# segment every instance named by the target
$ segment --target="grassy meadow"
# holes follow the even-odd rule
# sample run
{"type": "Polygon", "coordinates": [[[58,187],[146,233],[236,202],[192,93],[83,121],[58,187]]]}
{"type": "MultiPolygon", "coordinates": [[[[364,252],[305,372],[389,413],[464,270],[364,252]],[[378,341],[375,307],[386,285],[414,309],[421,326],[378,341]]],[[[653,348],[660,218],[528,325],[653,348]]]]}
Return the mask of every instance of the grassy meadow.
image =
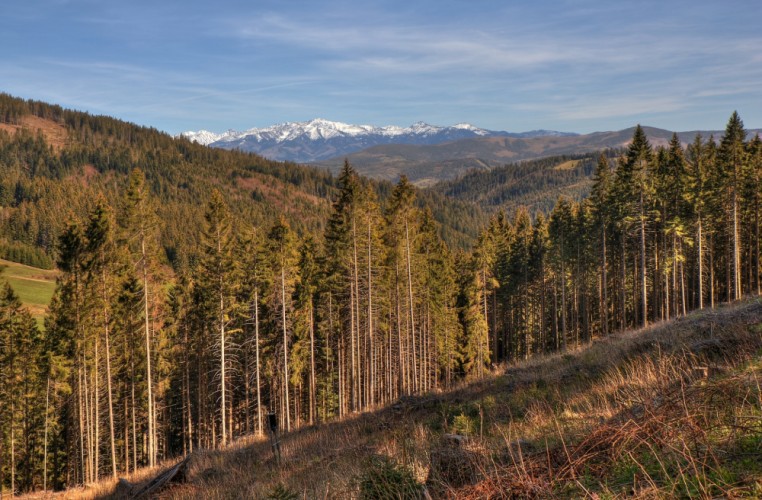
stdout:
{"type": "Polygon", "coordinates": [[[0,259],[0,281],[5,281],[9,283],[22,302],[30,311],[41,327],[48,306],[54,294],[57,271],[40,269],[0,259]]]}

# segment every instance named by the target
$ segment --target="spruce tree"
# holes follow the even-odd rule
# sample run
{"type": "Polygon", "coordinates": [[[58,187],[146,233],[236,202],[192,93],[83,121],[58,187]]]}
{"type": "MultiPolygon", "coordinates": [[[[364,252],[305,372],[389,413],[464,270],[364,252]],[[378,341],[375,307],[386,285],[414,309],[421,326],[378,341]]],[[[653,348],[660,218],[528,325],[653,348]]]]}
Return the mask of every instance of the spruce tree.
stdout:
{"type": "Polygon", "coordinates": [[[647,248],[646,233],[649,220],[649,211],[653,190],[652,175],[653,150],[642,128],[639,124],[635,130],[632,141],[629,146],[624,160],[616,171],[617,194],[622,196],[620,202],[624,204],[625,223],[631,223],[637,228],[638,236],[639,255],[640,315],[641,325],[645,327],[648,323],[648,311],[647,248]]]}
{"type": "Polygon", "coordinates": [[[600,250],[600,259],[599,263],[600,275],[599,297],[602,333],[607,336],[609,332],[608,299],[608,273],[607,250],[609,220],[611,216],[610,212],[612,184],[611,173],[608,158],[602,153],[599,157],[593,179],[593,185],[590,196],[595,223],[598,227],[598,243],[600,250]]]}
{"type": "Polygon", "coordinates": [[[747,160],[745,145],[746,133],[743,122],[737,112],[733,112],[726,126],[725,133],[720,144],[718,152],[718,162],[722,176],[723,190],[726,196],[727,209],[727,230],[730,245],[729,250],[731,269],[731,288],[728,292],[728,300],[739,300],[742,295],[741,268],[740,213],[742,176],[747,160]]]}
{"type": "Polygon", "coordinates": [[[131,172],[127,189],[122,200],[122,211],[120,219],[121,233],[121,243],[128,251],[132,274],[142,287],[142,309],[141,316],[144,341],[146,400],[147,409],[148,437],[147,455],[149,465],[154,467],[157,457],[157,414],[155,406],[154,382],[153,366],[155,362],[154,345],[156,332],[152,331],[152,325],[156,324],[153,307],[159,296],[153,288],[156,280],[158,256],[158,221],[149,194],[149,190],[144,173],[138,168],[131,172]]]}
{"type": "MultiPolygon", "coordinates": [[[[282,393],[281,402],[281,420],[286,431],[291,429],[291,398],[289,371],[289,351],[293,334],[293,319],[292,314],[294,309],[293,298],[294,290],[299,280],[298,271],[298,253],[296,237],[285,219],[281,218],[268,232],[266,245],[268,264],[270,275],[269,280],[271,284],[268,300],[270,312],[272,316],[272,323],[276,326],[274,334],[280,333],[281,366],[282,376],[280,381],[282,393]]],[[[278,361],[274,360],[277,366],[278,361]]]]}
{"type": "Polygon", "coordinates": [[[233,254],[234,237],[230,212],[220,192],[216,190],[212,194],[205,213],[205,224],[202,236],[202,254],[197,281],[202,294],[209,305],[211,330],[217,332],[219,345],[219,355],[220,405],[219,409],[220,427],[220,446],[225,446],[232,438],[232,421],[229,408],[230,391],[229,387],[229,359],[228,352],[231,333],[230,328],[233,317],[232,312],[236,305],[234,301],[236,281],[233,254]]]}

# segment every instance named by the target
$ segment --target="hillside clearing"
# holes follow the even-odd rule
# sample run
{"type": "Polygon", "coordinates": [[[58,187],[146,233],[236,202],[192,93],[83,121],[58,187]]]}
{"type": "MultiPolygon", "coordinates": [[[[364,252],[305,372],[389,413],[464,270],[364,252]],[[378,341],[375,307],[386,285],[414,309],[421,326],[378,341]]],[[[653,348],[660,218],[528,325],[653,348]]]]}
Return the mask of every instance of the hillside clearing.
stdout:
{"type": "Polygon", "coordinates": [[[68,144],[68,132],[64,126],[52,120],[32,115],[23,116],[18,124],[0,123],[0,129],[12,134],[16,133],[20,130],[25,129],[29,130],[36,134],[41,133],[44,137],[47,143],[56,151],[60,151],[68,144]]]}
{"type": "Polygon", "coordinates": [[[20,299],[24,306],[28,308],[41,327],[48,306],[54,294],[57,271],[40,269],[0,259],[0,279],[8,282],[20,299]]]}
{"type": "Polygon", "coordinates": [[[576,168],[580,163],[583,160],[568,160],[568,161],[561,163],[554,167],[555,170],[563,171],[564,170],[572,170],[576,168]]]}

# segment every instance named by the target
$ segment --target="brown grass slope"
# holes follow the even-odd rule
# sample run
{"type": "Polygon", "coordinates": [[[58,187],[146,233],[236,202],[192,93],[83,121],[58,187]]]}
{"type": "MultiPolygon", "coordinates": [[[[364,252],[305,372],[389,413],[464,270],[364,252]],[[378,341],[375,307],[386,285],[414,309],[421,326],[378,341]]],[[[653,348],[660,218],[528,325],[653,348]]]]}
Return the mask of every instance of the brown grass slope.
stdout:
{"type": "MultiPolygon", "coordinates": [[[[412,498],[573,498],[754,497],[762,496],[762,302],[758,297],[735,305],[697,312],[678,320],[612,336],[564,353],[540,357],[495,370],[489,378],[466,383],[452,391],[407,398],[374,412],[293,432],[282,438],[283,466],[277,467],[267,440],[250,436],[222,451],[197,451],[191,456],[184,481],[161,491],[161,498],[352,498],[363,497],[412,498]]],[[[90,489],[90,496],[116,496],[112,482],[90,489]]],[[[88,494],[80,489],[75,496],[88,494]]]]}
{"type": "Polygon", "coordinates": [[[52,120],[32,115],[26,115],[21,118],[17,124],[3,123],[0,122],[0,130],[4,130],[10,134],[14,134],[21,129],[27,129],[36,134],[38,133],[42,134],[48,144],[53,147],[55,151],[60,152],[69,142],[67,129],[62,125],[52,120]]]}

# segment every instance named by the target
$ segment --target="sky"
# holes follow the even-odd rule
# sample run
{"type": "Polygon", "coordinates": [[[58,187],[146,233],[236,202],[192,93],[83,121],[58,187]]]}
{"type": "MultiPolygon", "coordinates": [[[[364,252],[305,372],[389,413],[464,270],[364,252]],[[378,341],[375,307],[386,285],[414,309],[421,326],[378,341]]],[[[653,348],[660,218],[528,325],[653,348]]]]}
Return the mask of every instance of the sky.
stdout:
{"type": "Polygon", "coordinates": [[[515,1],[479,0],[300,1],[296,0],[3,0],[0,4],[0,92],[97,114],[108,115],[173,133],[203,129],[219,132],[318,118],[357,124],[406,126],[421,120],[438,126],[467,122],[486,129],[516,132],[543,129],[584,133],[627,128],[637,123],[678,131],[722,129],[735,109],[750,129],[762,126],[762,0],[689,1],[549,0],[515,1]]]}

